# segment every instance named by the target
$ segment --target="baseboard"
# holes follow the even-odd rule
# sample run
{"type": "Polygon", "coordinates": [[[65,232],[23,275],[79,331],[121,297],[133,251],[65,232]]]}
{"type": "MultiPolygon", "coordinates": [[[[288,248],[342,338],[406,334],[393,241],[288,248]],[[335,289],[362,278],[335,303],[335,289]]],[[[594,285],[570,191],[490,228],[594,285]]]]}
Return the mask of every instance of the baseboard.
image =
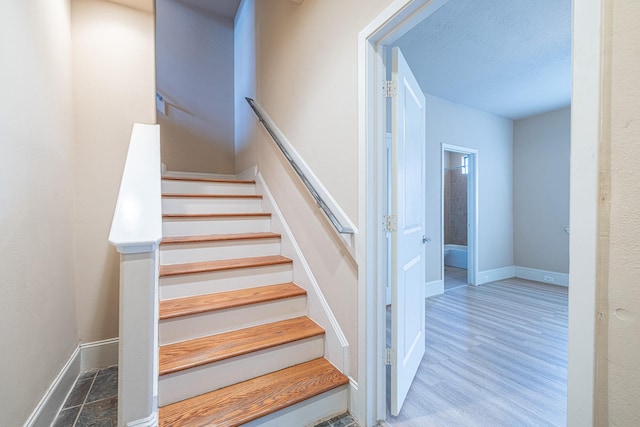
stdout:
{"type": "Polygon", "coordinates": [[[256,176],[258,171],[257,166],[253,166],[237,174],[236,177],[239,180],[251,180],[255,179],[256,176]]]}
{"type": "Polygon", "coordinates": [[[84,371],[112,366],[118,364],[118,338],[83,344],[77,347],[56,377],[43,397],[25,424],[25,427],[49,427],[54,421],[60,409],[71,391],[80,372],[84,371]]]}
{"type": "Polygon", "coordinates": [[[495,281],[502,280],[510,278],[515,277],[515,266],[509,266],[500,268],[482,271],[479,271],[476,279],[478,285],[495,281]]]}
{"type": "Polygon", "coordinates": [[[325,358],[346,375],[350,373],[349,358],[349,344],[322,291],[313,273],[284,216],[279,208],[262,175],[258,172],[256,179],[258,193],[263,195],[263,202],[265,209],[272,212],[272,231],[281,233],[282,255],[294,260],[293,265],[293,276],[295,283],[307,291],[307,303],[309,316],[325,330],[325,358]]]}
{"type": "Polygon", "coordinates": [[[118,338],[106,340],[83,344],[79,346],[81,353],[81,371],[84,371],[116,365],[118,364],[118,338]]]}
{"type": "Polygon", "coordinates": [[[81,354],[80,347],[77,347],[54,380],[45,394],[25,424],[25,427],[50,427],[72,388],[81,370],[81,354]]]}
{"type": "Polygon", "coordinates": [[[361,407],[361,402],[365,401],[359,395],[360,392],[358,382],[349,376],[349,397],[348,408],[351,415],[355,418],[359,425],[363,426],[367,424],[363,421],[365,421],[365,417],[364,408],[361,407]]]}
{"type": "Polygon", "coordinates": [[[436,280],[429,282],[425,283],[424,287],[425,291],[425,299],[433,296],[442,295],[444,292],[444,280],[436,280]]]}
{"type": "Polygon", "coordinates": [[[550,271],[518,266],[515,266],[515,277],[551,284],[562,286],[569,286],[569,275],[565,273],[561,273],[550,271]]]}

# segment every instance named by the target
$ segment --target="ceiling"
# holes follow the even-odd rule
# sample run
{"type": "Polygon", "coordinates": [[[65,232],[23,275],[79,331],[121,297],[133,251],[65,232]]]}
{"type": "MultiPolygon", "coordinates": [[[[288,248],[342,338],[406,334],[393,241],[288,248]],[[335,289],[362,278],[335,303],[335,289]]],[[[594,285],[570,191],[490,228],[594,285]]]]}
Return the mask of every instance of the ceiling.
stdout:
{"type": "Polygon", "coordinates": [[[178,0],[180,2],[216,15],[227,18],[234,19],[236,13],[240,2],[240,0],[178,0]]]}
{"type": "Polygon", "coordinates": [[[400,38],[395,44],[399,46],[424,92],[514,120],[538,114],[570,105],[571,95],[571,0],[451,0],[442,7],[400,38]]]}

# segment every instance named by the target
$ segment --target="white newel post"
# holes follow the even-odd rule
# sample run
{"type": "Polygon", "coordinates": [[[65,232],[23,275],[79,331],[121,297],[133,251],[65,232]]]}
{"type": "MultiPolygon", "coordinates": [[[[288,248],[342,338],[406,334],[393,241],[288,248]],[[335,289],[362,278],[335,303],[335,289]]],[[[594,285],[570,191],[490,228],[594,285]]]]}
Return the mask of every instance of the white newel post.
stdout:
{"type": "Polygon", "coordinates": [[[157,425],[158,332],[158,246],[162,237],[161,216],[161,195],[160,182],[161,174],[159,126],[135,124],[132,135],[109,239],[110,243],[116,247],[120,255],[119,342],[118,413],[118,427],[151,427],[157,425]]]}

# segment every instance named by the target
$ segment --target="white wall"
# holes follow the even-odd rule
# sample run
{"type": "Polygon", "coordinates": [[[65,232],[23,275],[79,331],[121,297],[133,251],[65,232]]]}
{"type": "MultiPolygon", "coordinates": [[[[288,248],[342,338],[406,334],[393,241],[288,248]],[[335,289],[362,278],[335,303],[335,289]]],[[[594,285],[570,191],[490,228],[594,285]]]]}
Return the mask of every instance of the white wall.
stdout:
{"type": "MultiPolygon", "coordinates": [[[[357,33],[388,4],[391,0],[356,0],[345,2],[337,0],[305,1],[300,4],[287,0],[274,0],[269,2],[255,1],[256,80],[257,99],[353,222],[357,222],[357,33]]],[[[358,266],[302,184],[254,118],[247,122],[238,122],[238,126],[253,126],[258,137],[246,146],[239,146],[238,170],[246,169],[254,159],[285,216],[326,298],[349,342],[350,369],[348,373],[357,382],[357,318],[357,288],[358,266]]],[[[236,33],[236,37],[253,38],[249,23],[244,34],[236,33]]],[[[252,62],[251,55],[247,54],[243,61],[252,62]]]]}
{"type": "Polygon", "coordinates": [[[426,212],[426,234],[433,239],[427,246],[426,282],[441,280],[442,244],[441,192],[442,184],[442,144],[458,145],[478,150],[478,203],[479,207],[478,218],[478,268],[480,272],[513,266],[513,143],[513,124],[510,120],[426,94],[427,117],[426,122],[427,159],[426,164],[427,185],[426,212]]]}
{"type": "Polygon", "coordinates": [[[0,1],[0,90],[2,100],[0,104],[0,287],[2,306],[0,313],[0,424],[7,426],[23,425],[78,344],[75,301],[73,203],[74,182],[70,20],[69,0],[0,1]]]}
{"type": "Polygon", "coordinates": [[[158,121],[161,126],[162,158],[169,170],[197,172],[235,173],[234,121],[234,23],[232,19],[215,15],[174,0],[158,0],[156,4],[157,45],[157,90],[165,97],[167,114],[158,114],[158,121]]]}
{"type": "Polygon", "coordinates": [[[569,107],[514,122],[514,176],[514,260],[516,266],[569,274],[569,236],[564,229],[569,226],[570,119],[571,112],[569,107]]]}
{"type": "Polygon", "coordinates": [[[235,18],[234,35],[234,68],[235,72],[234,81],[235,129],[235,143],[236,171],[240,173],[258,164],[256,141],[257,137],[257,127],[250,124],[255,124],[256,118],[254,113],[246,101],[245,97],[256,99],[257,89],[256,69],[257,69],[256,57],[255,0],[242,0],[235,18]]]}
{"type": "Polygon", "coordinates": [[[134,122],[155,123],[154,19],[151,13],[103,0],[72,0],[72,56],[75,157],[75,263],[79,330],[81,342],[90,342],[118,337],[118,321],[119,255],[107,241],[131,133],[134,122]]]}

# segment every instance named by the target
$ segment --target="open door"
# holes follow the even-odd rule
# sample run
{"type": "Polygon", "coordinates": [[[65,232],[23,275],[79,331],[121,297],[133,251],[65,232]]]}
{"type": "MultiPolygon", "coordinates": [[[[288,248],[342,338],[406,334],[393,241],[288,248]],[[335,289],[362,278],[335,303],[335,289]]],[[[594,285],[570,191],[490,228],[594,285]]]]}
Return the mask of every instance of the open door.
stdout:
{"type": "Polygon", "coordinates": [[[424,297],[425,257],[424,237],[425,227],[425,174],[424,170],[425,136],[425,97],[399,49],[395,47],[392,51],[392,80],[395,84],[396,92],[392,99],[392,130],[390,208],[392,222],[397,222],[397,231],[391,233],[391,290],[392,296],[391,323],[391,414],[398,415],[415,376],[425,351],[425,301],[424,297]]]}

